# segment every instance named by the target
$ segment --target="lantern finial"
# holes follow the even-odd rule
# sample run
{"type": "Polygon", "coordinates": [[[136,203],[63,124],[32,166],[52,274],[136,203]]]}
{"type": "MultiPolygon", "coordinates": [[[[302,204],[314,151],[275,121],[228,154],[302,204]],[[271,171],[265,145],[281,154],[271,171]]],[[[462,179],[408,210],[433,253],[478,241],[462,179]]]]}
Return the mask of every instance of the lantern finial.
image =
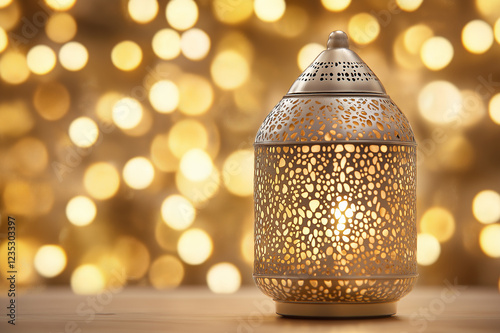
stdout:
{"type": "Polygon", "coordinates": [[[346,33],[340,30],[338,30],[331,33],[330,32],[329,38],[327,44],[327,49],[330,50],[336,48],[349,48],[348,37],[346,33]]]}

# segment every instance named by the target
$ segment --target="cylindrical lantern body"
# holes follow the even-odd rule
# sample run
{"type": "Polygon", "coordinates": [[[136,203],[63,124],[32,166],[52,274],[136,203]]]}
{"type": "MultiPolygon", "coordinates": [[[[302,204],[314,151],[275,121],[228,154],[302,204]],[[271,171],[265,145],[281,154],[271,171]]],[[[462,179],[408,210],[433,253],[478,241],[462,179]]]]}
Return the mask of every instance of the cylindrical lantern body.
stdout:
{"type": "Polygon", "coordinates": [[[355,53],[347,48],[347,36],[341,32],[333,32],[330,37],[327,49],[305,71],[294,84],[288,93],[275,107],[259,129],[255,142],[255,247],[254,280],[261,290],[276,301],[278,313],[283,315],[320,317],[371,316],[393,315],[396,311],[396,301],[409,292],[416,280],[416,146],[411,128],[406,118],[388,96],[377,78],[355,53]]]}

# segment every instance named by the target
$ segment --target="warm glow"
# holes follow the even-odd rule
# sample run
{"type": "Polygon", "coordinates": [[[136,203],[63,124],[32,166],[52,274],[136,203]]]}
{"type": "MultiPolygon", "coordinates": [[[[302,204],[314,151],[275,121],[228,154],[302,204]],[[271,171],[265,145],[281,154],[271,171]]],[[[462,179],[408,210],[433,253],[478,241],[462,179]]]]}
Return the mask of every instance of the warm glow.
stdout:
{"type": "Polygon", "coordinates": [[[0,26],[0,53],[4,51],[6,48],[8,44],[8,37],[6,31],[2,28],[0,26]]]}
{"type": "Polygon", "coordinates": [[[472,53],[479,54],[486,52],[492,45],[494,40],[493,31],[490,25],[484,21],[480,20],[473,20],[466,24],[462,31],[462,42],[464,46],[468,51],[472,53]]]}
{"type": "Polygon", "coordinates": [[[201,264],[206,261],[211,254],[212,250],[212,241],[209,235],[203,230],[194,228],[195,229],[190,229],[184,232],[179,239],[177,246],[177,250],[182,260],[186,263],[192,265],[197,265],[201,264]]]}
{"type": "Polygon", "coordinates": [[[316,43],[309,43],[302,47],[298,53],[297,62],[300,70],[305,70],[321,52],[325,50],[325,48],[323,45],[316,43]]]}
{"type": "Polygon", "coordinates": [[[179,107],[180,111],[185,114],[191,116],[201,115],[207,112],[212,105],[214,97],[214,93],[210,82],[202,76],[191,74],[184,74],[178,82],[180,96],[179,107]]]}
{"type": "Polygon", "coordinates": [[[33,101],[36,110],[40,115],[43,118],[47,120],[54,121],[63,117],[68,111],[70,107],[71,101],[69,92],[66,87],[58,82],[54,81],[52,82],[40,83],[35,90],[33,101]]]}
{"type": "Polygon", "coordinates": [[[487,112],[486,107],[483,100],[483,96],[476,90],[469,89],[461,91],[462,99],[462,107],[456,110],[454,117],[456,117],[459,122],[457,122],[458,125],[463,127],[476,125],[481,121],[487,112]]]}
{"type": "Polygon", "coordinates": [[[213,165],[211,157],[204,151],[200,149],[192,149],[185,153],[182,157],[180,163],[180,169],[183,175],[187,178],[193,181],[201,181],[209,177],[212,173],[213,165]]]}
{"type": "Polygon", "coordinates": [[[285,12],[286,4],[284,0],[254,0],[254,10],[257,17],[261,20],[265,22],[273,22],[277,21],[282,17],[285,12]]]}
{"type": "Polygon", "coordinates": [[[134,189],[142,189],[146,188],[153,182],[155,173],[154,168],[150,161],[144,157],[134,157],[128,161],[125,165],[123,169],[123,176],[125,183],[129,186],[134,189]]]}
{"type": "Polygon", "coordinates": [[[152,21],[156,17],[159,8],[157,0],[128,0],[128,11],[130,16],[135,22],[143,24],[152,21]]]}
{"type": "Polygon", "coordinates": [[[199,13],[197,4],[192,0],[174,0],[169,2],[168,3],[166,9],[166,17],[169,24],[174,28],[178,30],[185,30],[191,28],[197,22],[199,13]]]}
{"type": "Polygon", "coordinates": [[[45,0],[45,3],[51,8],[58,11],[65,11],[73,7],[76,2],[76,0],[45,0]]]}
{"type": "Polygon", "coordinates": [[[478,10],[483,16],[488,17],[493,20],[499,17],[500,15],[500,1],[496,0],[476,0],[476,6],[478,10]]]}
{"type": "Polygon", "coordinates": [[[4,8],[8,6],[12,3],[13,0],[0,0],[0,8],[4,8]]]}
{"type": "Polygon", "coordinates": [[[143,109],[141,104],[135,99],[128,97],[124,97],[114,104],[112,112],[112,118],[114,123],[119,127],[123,129],[131,129],[137,126],[141,121],[143,117],[143,109]]]}
{"type": "Polygon", "coordinates": [[[479,222],[486,224],[494,223],[500,220],[500,195],[496,192],[492,190],[485,190],[480,192],[474,197],[472,205],[472,210],[475,217],[479,222]]]}
{"type": "Polygon", "coordinates": [[[454,50],[452,45],[446,38],[442,37],[432,37],[427,40],[422,46],[420,55],[423,62],[426,67],[430,69],[435,71],[440,70],[444,68],[450,63],[452,59],[454,54],[454,50]]]}
{"type": "Polygon", "coordinates": [[[495,23],[494,26],[494,33],[495,39],[500,45],[500,18],[498,18],[495,23]]]}
{"type": "Polygon", "coordinates": [[[223,180],[226,187],[232,194],[245,197],[253,195],[254,185],[253,186],[254,168],[254,152],[251,150],[238,150],[229,155],[225,161],[223,167],[223,180]]]}
{"type": "Polygon", "coordinates": [[[121,267],[123,268],[127,278],[133,280],[142,279],[147,272],[150,261],[150,255],[146,245],[134,237],[130,236],[122,236],[114,243],[112,254],[118,261],[121,267]]]}
{"type": "Polygon", "coordinates": [[[417,10],[420,6],[422,4],[423,0],[396,0],[397,5],[403,10],[409,12],[411,12],[417,10]]]}
{"type": "Polygon", "coordinates": [[[350,4],[352,0],[321,0],[322,5],[328,10],[336,12],[342,11],[347,8],[350,4]]]}
{"type": "Polygon", "coordinates": [[[410,53],[414,55],[419,55],[421,48],[425,41],[434,36],[434,34],[431,28],[424,24],[417,24],[407,29],[404,35],[404,45],[406,50],[410,53]]]}
{"type": "Polygon", "coordinates": [[[166,60],[174,59],[180,54],[181,50],[181,40],[178,32],[174,30],[166,28],[158,31],[154,36],[152,40],[152,47],[155,54],[160,58],[166,60]]]}
{"type": "Polygon", "coordinates": [[[212,7],[215,17],[220,21],[227,24],[237,24],[242,22],[250,18],[253,13],[253,0],[240,0],[236,3],[229,2],[226,0],[212,0],[212,7]]]}
{"type": "Polygon", "coordinates": [[[423,233],[417,235],[417,264],[425,266],[431,265],[436,262],[439,257],[441,252],[441,248],[439,242],[433,235],[423,233]]]}
{"type": "Polygon", "coordinates": [[[302,6],[291,4],[287,6],[286,11],[281,19],[273,24],[274,30],[284,37],[289,38],[294,38],[300,35],[306,30],[309,25],[309,17],[307,12],[302,6]]]}
{"type": "Polygon", "coordinates": [[[81,44],[77,42],[69,42],[62,46],[59,52],[59,59],[63,67],[68,70],[72,71],[76,71],[80,70],[86,66],[88,59],[88,52],[86,48],[81,44]]]}
{"type": "Polygon", "coordinates": [[[123,41],[114,46],[111,54],[111,58],[114,65],[119,69],[125,71],[130,71],[138,67],[142,60],[142,51],[138,44],[132,41],[123,41]]]}
{"type": "Polygon", "coordinates": [[[207,33],[200,29],[194,28],[183,33],[181,39],[180,43],[182,52],[185,57],[191,60],[200,60],[204,58],[208,53],[210,49],[210,38],[207,33]]]}
{"type": "Polygon", "coordinates": [[[192,224],[194,220],[196,215],[196,211],[191,202],[184,197],[180,195],[171,195],[164,200],[161,206],[161,213],[163,220],[167,225],[173,229],[178,230],[183,230],[187,228],[192,224]]]}
{"type": "Polygon", "coordinates": [[[174,124],[169,133],[168,138],[168,145],[173,154],[179,159],[188,151],[195,148],[204,149],[208,147],[208,133],[204,125],[197,121],[192,119],[185,119],[174,124]]]}
{"type": "Polygon", "coordinates": [[[77,24],[74,18],[70,14],[66,13],[55,13],[49,18],[45,27],[45,31],[48,37],[53,41],[57,43],[64,43],[70,41],[76,35],[77,29],[77,24]]]}
{"type": "Polygon", "coordinates": [[[65,269],[67,261],[66,254],[64,250],[60,246],[56,245],[44,245],[38,249],[34,259],[34,266],[37,272],[42,276],[48,278],[54,277],[58,275],[65,269]]]}
{"type": "Polygon", "coordinates": [[[203,203],[214,197],[218,192],[220,185],[220,174],[216,167],[213,167],[212,172],[208,177],[200,181],[194,181],[189,179],[181,172],[177,172],[175,179],[177,188],[181,194],[187,198],[195,204],[203,203]]]}
{"type": "Polygon", "coordinates": [[[104,162],[97,162],[88,167],[85,172],[83,181],[85,189],[94,198],[100,200],[105,200],[114,196],[118,190],[120,182],[119,174],[115,167],[108,163],[104,162]]]}
{"type": "Polygon", "coordinates": [[[207,274],[207,283],[210,290],[215,293],[232,293],[236,292],[239,288],[241,284],[241,275],[237,267],[230,263],[226,262],[222,262],[214,265],[210,268],[207,274]]]}
{"type": "Polygon", "coordinates": [[[489,104],[489,115],[492,121],[499,125],[500,125],[500,93],[497,93],[490,99],[489,104]]]}
{"type": "Polygon", "coordinates": [[[149,92],[149,100],[151,104],[155,110],[161,113],[170,113],[174,111],[177,107],[179,103],[179,90],[175,83],[171,81],[167,80],[162,80],[155,83],[151,88],[149,92]]]}
{"type": "Polygon", "coordinates": [[[89,264],[85,264],[77,267],[73,272],[71,276],[71,287],[74,293],[82,295],[98,294],[104,291],[105,285],[105,278],[101,270],[97,266],[89,264]]]}
{"type": "Polygon", "coordinates": [[[439,207],[432,207],[425,212],[420,222],[420,228],[423,233],[432,235],[440,242],[444,242],[448,240],[453,236],[455,229],[455,221],[453,216],[447,209],[439,207]]]}
{"type": "Polygon", "coordinates": [[[26,58],[23,54],[16,51],[8,51],[3,54],[0,60],[0,77],[6,82],[10,84],[18,84],[22,83],[27,80],[30,74],[30,70],[27,64],[26,58]]]}
{"type": "Polygon", "coordinates": [[[162,256],[154,260],[150,268],[149,273],[149,280],[151,284],[154,288],[159,290],[166,289],[174,288],[180,285],[184,276],[184,268],[181,261],[175,257],[171,255],[162,255],[162,256]]]}
{"type": "Polygon", "coordinates": [[[170,149],[168,145],[168,134],[156,134],[153,139],[150,146],[150,151],[151,159],[155,167],[164,172],[169,172],[176,171],[178,162],[177,158],[173,154],[170,149]]]}
{"type": "Polygon", "coordinates": [[[483,252],[490,257],[495,258],[500,258],[500,224],[493,224],[484,227],[481,231],[479,239],[480,246],[483,252]]]}
{"type": "Polygon", "coordinates": [[[462,96],[459,90],[451,83],[447,81],[432,81],[422,88],[418,97],[418,107],[421,114],[426,120],[436,124],[448,124],[462,117],[460,113],[462,105],[462,96]]]}
{"type": "Polygon", "coordinates": [[[109,91],[101,95],[97,101],[95,108],[95,112],[98,118],[105,123],[112,123],[112,114],[113,106],[124,96],[117,92],[113,91],[109,91]]]}
{"type": "Polygon", "coordinates": [[[80,147],[89,147],[93,145],[97,140],[99,136],[99,130],[96,123],[91,119],[87,117],[79,117],[73,121],[70,125],[69,130],[69,136],[72,142],[76,145],[80,147]]]}
{"type": "Polygon", "coordinates": [[[375,17],[368,13],[360,13],[353,16],[349,21],[348,25],[348,29],[349,37],[355,42],[362,45],[371,43],[378,37],[380,30],[380,26],[378,21],[375,17]]]}
{"type": "Polygon", "coordinates": [[[210,69],[211,74],[214,81],[220,88],[227,90],[235,89],[242,85],[248,78],[250,74],[250,68],[246,59],[238,52],[231,50],[226,50],[218,53],[212,62],[210,69]]]}
{"type": "Polygon", "coordinates": [[[7,137],[15,137],[28,133],[33,127],[35,122],[33,113],[24,101],[20,100],[15,100],[11,102],[0,102],[0,135],[7,137]]]}
{"type": "Polygon", "coordinates": [[[96,215],[97,211],[95,203],[89,198],[84,196],[76,196],[69,201],[66,206],[66,216],[70,222],[74,225],[79,226],[84,226],[90,224],[94,219],[96,215]]]}
{"type": "Polygon", "coordinates": [[[10,149],[9,159],[14,163],[22,174],[28,176],[36,176],[43,172],[47,166],[48,162],[48,152],[45,143],[38,139],[33,137],[25,136],[13,145],[10,149]]]}

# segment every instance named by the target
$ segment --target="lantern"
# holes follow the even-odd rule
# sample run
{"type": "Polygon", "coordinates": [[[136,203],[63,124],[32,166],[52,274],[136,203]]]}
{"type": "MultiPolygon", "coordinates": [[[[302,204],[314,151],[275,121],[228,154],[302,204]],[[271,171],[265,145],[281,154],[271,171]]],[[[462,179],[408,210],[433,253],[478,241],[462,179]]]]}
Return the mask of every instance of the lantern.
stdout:
{"type": "Polygon", "coordinates": [[[409,122],[388,95],[377,77],[355,52],[349,49],[347,36],[342,30],[330,33],[327,47],[299,77],[263,122],[255,138],[255,245],[254,280],[261,291],[275,300],[277,314],[288,316],[323,317],[359,317],[392,315],[396,313],[396,302],[411,290],[416,280],[416,144],[409,122]]]}

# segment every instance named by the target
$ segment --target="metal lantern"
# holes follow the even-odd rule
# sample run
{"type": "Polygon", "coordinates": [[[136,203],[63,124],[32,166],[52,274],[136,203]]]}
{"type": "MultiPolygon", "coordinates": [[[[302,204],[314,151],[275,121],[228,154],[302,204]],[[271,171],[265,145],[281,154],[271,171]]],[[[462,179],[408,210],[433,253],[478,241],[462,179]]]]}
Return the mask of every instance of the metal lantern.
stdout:
{"type": "Polygon", "coordinates": [[[261,125],[255,140],[255,246],[254,279],[261,291],[275,300],[277,314],[288,316],[325,317],[355,317],[392,315],[396,313],[396,302],[411,290],[416,280],[416,145],[410,123],[388,95],[377,77],[355,52],[349,49],[347,36],[342,30],[330,33],[327,47],[299,77],[261,125]]]}

